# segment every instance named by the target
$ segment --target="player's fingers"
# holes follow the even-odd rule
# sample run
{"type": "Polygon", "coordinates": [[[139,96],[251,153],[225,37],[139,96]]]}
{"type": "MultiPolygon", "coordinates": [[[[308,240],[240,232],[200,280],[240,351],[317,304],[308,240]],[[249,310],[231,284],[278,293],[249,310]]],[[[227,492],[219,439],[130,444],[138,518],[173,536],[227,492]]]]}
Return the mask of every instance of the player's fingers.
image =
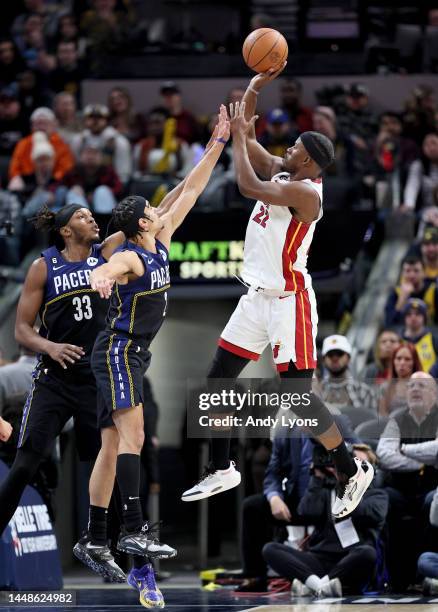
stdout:
{"type": "Polygon", "coordinates": [[[67,365],[66,365],[62,356],[55,360],[61,365],[63,369],[67,369],[67,365]]]}
{"type": "Polygon", "coordinates": [[[230,103],[229,106],[229,111],[230,119],[233,119],[234,117],[234,108],[232,103],[230,103]]]}
{"type": "Polygon", "coordinates": [[[237,117],[238,117],[239,113],[239,109],[240,105],[238,101],[235,102],[234,112],[234,116],[237,117]]]}
{"type": "Polygon", "coordinates": [[[250,123],[250,127],[255,125],[255,124],[259,117],[258,115],[254,115],[250,120],[249,125],[250,123]]]}
{"type": "Polygon", "coordinates": [[[245,112],[246,104],[245,102],[241,102],[239,110],[239,115],[243,117],[244,117],[245,112]]]}
{"type": "Polygon", "coordinates": [[[68,344],[67,346],[66,344],[66,348],[74,352],[76,352],[81,356],[85,354],[85,352],[83,348],[81,346],[68,344]]]}

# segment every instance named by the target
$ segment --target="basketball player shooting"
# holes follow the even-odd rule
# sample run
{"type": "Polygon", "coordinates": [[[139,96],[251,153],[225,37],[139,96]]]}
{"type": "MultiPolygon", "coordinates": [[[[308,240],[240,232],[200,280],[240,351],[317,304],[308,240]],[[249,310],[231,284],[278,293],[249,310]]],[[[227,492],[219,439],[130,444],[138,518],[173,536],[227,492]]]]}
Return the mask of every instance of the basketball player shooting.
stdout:
{"type": "MultiPolygon", "coordinates": [[[[287,150],[283,158],[271,155],[256,141],[254,128],[257,97],[263,86],[280,74],[284,66],[280,70],[259,74],[252,79],[240,104],[230,105],[230,119],[233,142],[233,155],[239,189],[243,196],[257,200],[249,220],[245,240],[242,278],[249,288],[248,293],[242,297],[221,335],[216,354],[208,374],[208,379],[236,379],[250,360],[257,360],[270,343],[278,373],[282,379],[295,379],[310,396],[310,405],[293,407],[298,418],[316,419],[317,425],[306,428],[330,453],[337,469],[338,480],[337,493],[332,508],[333,517],[345,517],[357,507],[374,474],[371,464],[351,456],[328,409],[310,389],[316,361],[317,309],[311,278],[306,268],[307,256],[317,222],[321,219],[323,194],[321,172],[335,160],[332,142],[322,134],[310,131],[304,133],[287,150]]],[[[211,439],[211,463],[197,485],[183,493],[182,501],[193,501],[206,498],[237,486],[242,478],[229,458],[230,439],[216,437],[211,439]]],[[[222,407],[222,413],[231,413],[230,407],[222,407]]]]}

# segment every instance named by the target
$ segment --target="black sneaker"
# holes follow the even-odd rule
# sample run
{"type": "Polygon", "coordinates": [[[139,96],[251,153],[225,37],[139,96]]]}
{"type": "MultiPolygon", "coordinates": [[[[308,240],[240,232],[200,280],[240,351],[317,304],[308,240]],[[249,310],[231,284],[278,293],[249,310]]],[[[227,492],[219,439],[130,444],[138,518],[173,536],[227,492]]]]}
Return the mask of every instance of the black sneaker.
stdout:
{"type": "Polygon", "coordinates": [[[107,545],[101,546],[92,544],[89,533],[85,533],[73,548],[73,552],[76,558],[100,575],[111,582],[122,583],[126,582],[126,576],[122,569],[116,564],[107,545]]]}
{"type": "Polygon", "coordinates": [[[172,558],[177,555],[177,551],[166,544],[160,543],[158,539],[153,537],[153,534],[157,532],[159,524],[157,523],[149,526],[146,522],[140,531],[129,533],[123,530],[118,538],[117,549],[128,554],[146,556],[152,559],[172,558]]]}

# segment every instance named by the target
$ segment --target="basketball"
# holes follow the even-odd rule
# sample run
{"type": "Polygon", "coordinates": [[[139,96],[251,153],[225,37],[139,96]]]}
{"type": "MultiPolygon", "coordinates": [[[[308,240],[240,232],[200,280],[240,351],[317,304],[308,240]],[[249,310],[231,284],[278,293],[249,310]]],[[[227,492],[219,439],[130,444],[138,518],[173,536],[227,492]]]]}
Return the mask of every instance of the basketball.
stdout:
{"type": "Polygon", "coordinates": [[[286,40],[282,34],[276,30],[269,28],[259,28],[250,33],[245,40],[243,45],[242,52],[245,63],[253,70],[259,73],[268,71],[272,68],[279,68],[288,57],[288,45],[286,40]]]}

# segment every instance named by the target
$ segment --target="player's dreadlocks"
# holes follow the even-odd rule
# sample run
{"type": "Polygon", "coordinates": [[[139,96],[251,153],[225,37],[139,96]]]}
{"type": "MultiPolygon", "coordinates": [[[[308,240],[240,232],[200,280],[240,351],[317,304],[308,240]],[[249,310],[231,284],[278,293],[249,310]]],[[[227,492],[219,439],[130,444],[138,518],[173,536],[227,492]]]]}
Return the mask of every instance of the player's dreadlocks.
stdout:
{"type": "Polygon", "coordinates": [[[129,196],[120,201],[114,208],[112,212],[112,219],[115,229],[123,231],[127,239],[134,237],[142,231],[139,226],[138,222],[140,218],[145,218],[144,210],[148,203],[146,199],[140,196],[129,196]]]}
{"type": "Polygon", "coordinates": [[[36,215],[28,219],[32,223],[36,229],[41,230],[47,230],[51,231],[55,229],[56,214],[45,204],[38,212],[36,215]]]}

